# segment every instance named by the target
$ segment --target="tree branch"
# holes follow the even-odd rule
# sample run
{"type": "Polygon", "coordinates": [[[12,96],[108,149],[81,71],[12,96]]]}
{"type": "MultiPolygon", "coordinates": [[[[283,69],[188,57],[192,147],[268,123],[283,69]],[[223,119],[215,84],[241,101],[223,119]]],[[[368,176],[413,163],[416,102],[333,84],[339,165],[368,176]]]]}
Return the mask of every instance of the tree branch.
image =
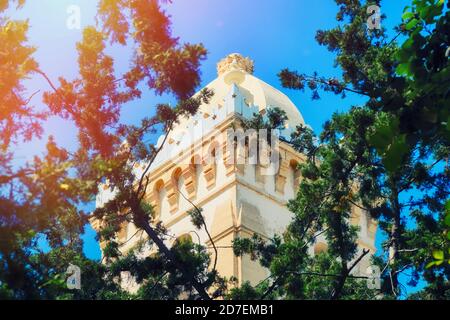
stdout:
{"type": "Polygon", "coordinates": [[[334,300],[338,299],[341,293],[344,286],[346,279],[350,277],[349,276],[351,272],[356,266],[370,251],[371,250],[365,249],[364,248],[363,252],[358,259],[356,259],[350,267],[351,268],[346,268],[345,272],[341,275],[338,283],[336,288],[333,292],[330,300],[334,300]]]}
{"type": "Polygon", "coordinates": [[[217,262],[218,258],[218,251],[214,241],[208,229],[205,221],[201,211],[196,205],[181,192],[177,185],[177,191],[181,194],[183,198],[191,204],[200,216],[201,217],[203,226],[212,245],[215,253],[215,257],[213,266],[213,270],[216,271],[217,262]]]}

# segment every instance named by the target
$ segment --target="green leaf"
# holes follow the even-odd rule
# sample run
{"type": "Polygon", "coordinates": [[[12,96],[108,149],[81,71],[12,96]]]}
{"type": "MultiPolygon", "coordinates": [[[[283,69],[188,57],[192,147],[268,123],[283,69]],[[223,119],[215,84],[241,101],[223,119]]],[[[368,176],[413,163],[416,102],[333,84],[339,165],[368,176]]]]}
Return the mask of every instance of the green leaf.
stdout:
{"type": "Polygon", "coordinates": [[[433,23],[435,17],[441,15],[443,6],[439,4],[437,5],[429,5],[422,8],[422,10],[420,10],[420,18],[426,21],[427,24],[433,23]]]}
{"type": "Polygon", "coordinates": [[[405,12],[402,16],[402,20],[408,20],[413,17],[414,17],[414,13],[410,12],[405,12]]]}
{"type": "Polygon", "coordinates": [[[444,251],[442,250],[433,250],[433,254],[432,252],[433,257],[437,260],[444,260],[444,251]]]}
{"type": "Polygon", "coordinates": [[[370,143],[375,147],[380,154],[383,154],[391,143],[393,138],[398,132],[398,119],[381,115],[377,120],[375,131],[369,138],[370,143]]]}
{"type": "Polygon", "coordinates": [[[433,261],[429,262],[426,266],[426,269],[428,269],[436,265],[435,261],[433,261]]]}
{"type": "Polygon", "coordinates": [[[415,28],[419,22],[419,20],[418,20],[414,18],[415,19],[413,19],[406,24],[405,29],[407,30],[411,30],[415,28]]]}
{"type": "Polygon", "coordinates": [[[450,215],[447,215],[444,220],[445,224],[448,226],[450,226],[450,215]]]}
{"type": "Polygon", "coordinates": [[[410,50],[413,44],[414,44],[414,40],[411,38],[410,38],[404,42],[402,46],[403,51],[404,50],[407,50],[408,52],[409,48],[410,50]]]}
{"type": "Polygon", "coordinates": [[[389,148],[384,155],[383,162],[388,172],[394,173],[400,166],[405,156],[409,150],[409,147],[406,141],[406,135],[397,135],[399,136],[394,137],[393,141],[389,148]]]}
{"type": "Polygon", "coordinates": [[[410,63],[408,62],[404,63],[402,63],[397,66],[396,71],[399,75],[408,75],[409,73],[410,67],[410,63]]]}

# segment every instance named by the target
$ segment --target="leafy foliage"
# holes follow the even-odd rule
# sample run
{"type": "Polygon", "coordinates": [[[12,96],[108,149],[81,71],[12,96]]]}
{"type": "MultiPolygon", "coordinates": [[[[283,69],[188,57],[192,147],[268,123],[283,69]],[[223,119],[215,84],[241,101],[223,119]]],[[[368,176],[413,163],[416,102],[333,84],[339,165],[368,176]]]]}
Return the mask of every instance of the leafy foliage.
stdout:
{"type": "Polygon", "coordinates": [[[164,226],[154,222],[153,209],[144,199],[149,182],[147,176],[150,166],[160,149],[147,143],[148,136],[162,131],[168,133],[180,118],[194,115],[201,104],[208,102],[213,93],[205,90],[191,97],[199,83],[199,67],[207,52],[201,44],[181,44],[178,39],[172,36],[170,19],[162,9],[159,0],[99,1],[99,26],[85,27],[81,41],[76,45],[78,56],[78,76],[71,80],[60,77],[57,84],[43,71],[33,57],[36,48],[27,43],[28,22],[10,20],[2,13],[15,2],[20,8],[26,1],[2,1],[0,3],[0,40],[2,44],[0,55],[0,130],[0,294],[2,298],[21,299],[165,299],[181,297],[209,299],[223,293],[225,284],[215,271],[208,271],[210,258],[205,249],[191,243],[180,243],[169,249],[164,242],[166,236],[164,226]],[[39,137],[43,133],[42,122],[50,115],[73,122],[78,130],[78,149],[72,153],[57,145],[53,138],[49,138],[46,154],[18,168],[14,161],[14,147],[23,140],[39,137]],[[125,103],[141,98],[143,87],[157,94],[170,93],[179,100],[174,108],[166,103],[156,106],[154,115],[143,119],[141,125],[136,126],[120,124],[120,113],[125,103]],[[122,255],[119,233],[127,223],[134,223],[147,238],[140,247],[156,254],[142,260],[131,253],[127,256],[122,255]],[[93,218],[98,219],[101,227],[98,237],[103,247],[103,262],[90,261],[83,254],[81,236],[87,223],[93,218]],[[110,45],[117,43],[134,48],[130,69],[118,77],[114,67],[114,58],[106,53],[110,45]],[[42,96],[43,105],[38,108],[30,105],[34,95],[27,97],[23,82],[27,77],[42,77],[51,89],[42,96]],[[114,190],[116,197],[94,212],[94,217],[80,209],[93,201],[95,196],[104,185],[114,190]],[[69,264],[76,264],[81,268],[83,285],[81,291],[74,292],[67,290],[65,272],[69,264]],[[120,283],[125,270],[143,284],[138,293],[124,292],[120,283]],[[142,175],[136,175],[136,164],[144,168],[142,175]],[[42,251],[42,242],[48,243],[49,251],[42,251]]]}
{"type": "MultiPolygon", "coordinates": [[[[153,209],[145,200],[149,169],[161,148],[147,143],[147,138],[157,132],[169,133],[180,118],[194,115],[201,104],[209,101],[213,93],[205,90],[192,97],[200,81],[199,67],[207,52],[201,44],[184,44],[172,35],[170,19],[157,0],[99,0],[98,27],[87,27],[78,46],[78,75],[71,81],[61,77],[54,83],[33,57],[37,49],[27,40],[28,22],[12,20],[5,16],[5,10],[25,5],[25,0],[0,0],[0,203],[0,299],[208,299],[220,297],[235,299],[267,299],[276,298],[305,299],[363,299],[400,297],[401,291],[400,275],[408,271],[411,286],[424,279],[426,288],[411,298],[448,300],[450,291],[448,255],[448,222],[449,168],[445,163],[449,153],[449,74],[448,55],[450,2],[441,0],[413,0],[403,15],[403,23],[395,30],[406,39],[400,45],[383,30],[366,29],[368,2],[356,0],[335,0],[339,8],[336,28],[317,32],[316,40],[336,55],[336,64],[342,72],[341,78],[330,78],[316,74],[308,75],[286,69],[278,75],[286,88],[312,91],[312,99],[320,99],[320,90],[340,95],[355,94],[366,98],[366,103],[343,114],[335,114],[326,124],[317,138],[309,128],[299,126],[287,142],[308,158],[300,167],[302,178],[297,195],[288,205],[295,217],[284,234],[265,241],[258,236],[234,241],[236,255],[248,254],[270,270],[271,276],[255,287],[246,283],[227,292],[227,281],[216,274],[217,248],[212,270],[212,258],[205,248],[188,241],[176,241],[171,248],[165,244],[169,236],[164,226],[156,221],[153,209]],[[369,212],[387,237],[383,247],[386,254],[374,257],[372,263],[383,271],[381,292],[367,289],[364,280],[353,273],[369,252],[358,250],[356,240],[358,230],[349,222],[355,205],[369,212]],[[78,130],[79,149],[71,153],[49,137],[45,153],[18,167],[14,162],[14,147],[19,143],[43,136],[42,123],[51,115],[73,122],[78,130]],[[154,107],[155,113],[135,126],[119,123],[123,104],[140,98],[144,89],[158,94],[169,93],[178,99],[176,105],[160,104],[154,107]],[[81,236],[88,221],[94,217],[102,227],[97,236],[103,247],[103,263],[88,260],[83,254],[81,236]],[[113,44],[128,45],[134,49],[129,70],[118,77],[114,68],[114,58],[105,52],[113,44]],[[31,104],[36,93],[28,94],[23,81],[30,77],[42,77],[50,88],[43,96],[41,109],[31,104]],[[133,223],[143,238],[136,247],[124,255],[119,232],[128,223],[133,223]],[[82,291],[67,291],[65,270],[70,262],[82,267],[83,281],[82,291]],[[94,200],[100,185],[111,190],[115,196],[91,215],[79,209],[94,200]],[[327,238],[327,251],[310,256],[308,250],[320,234],[327,238]],[[139,284],[138,292],[124,292],[120,282],[125,271],[139,284]],[[42,251],[41,241],[48,243],[49,251],[42,251]],[[144,170],[136,176],[136,166],[144,170]]],[[[265,117],[257,115],[243,124],[249,128],[276,130],[283,128],[287,118],[280,109],[274,108],[265,117]]],[[[201,209],[194,207],[190,215],[197,228],[206,228],[201,209]]]]}
{"type": "Polygon", "coordinates": [[[369,293],[373,298],[382,292],[384,298],[400,297],[403,289],[398,277],[406,271],[410,273],[409,285],[416,285],[421,278],[429,285],[416,297],[441,298],[448,296],[449,272],[448,265],[443,263],[446,239],[444,205],[449,195],[448,168],[445,164],[449,152],[448,137],[448,57],[445,53],[448,46],[448,2],[412,0],[412,6],[405,9],[404,23],[397,28],[398,36],[389,40],[385,29],[369,30],[366,25],[368,6],[374,4],[362,1],[336,0],[339,9],[336,19],[339,25],[331,30],[317,31],[316,40],[337,56],[335,62],[342,72],[342,78],[328,78],[317,74],[309,75],[285,69],[280,72],[279,77],[284,87],[299,90],[311,89],[313,99],[320,99],[319,91],[331,92],[345,98],[348,93],[367,98],[364,106],[351,108],[347,113],[334,115],[325,125],[317,143],[310,129],[299,126],[289,142],[299,151],[308,156],[308,161],[301,166],[302,179],[296,198],[288,204],[295,216],[282,240],[265,243],[259,239],[235,241],[237,254],[249,253],[270,269],[273,278],[266,295],[276,291],[279,296],[291,298],[349,298],[368,297],[367,292],[354,294],[346,288],[353,280],[348,271],[358,262],[355,239],[356,231],[348,222],[353,207],[359,207],[370,213],[388,240],[383,244],[386,254],[374,258],[372,262],[382,269],[382,291],[369,293]],[[317,232],[325,232],[328,245],[327,254],[311,258],[306,257],[306,248],[313,243],[317,232]],[[305,274],[309,268],[320,271],[325,262],[328,270],[335,270],[335,274],[315,273],[312,279],[305,274]],[[426,269],[426,262],[430,260],[433,247],[436,268],[426,269]],[[397,45],[396,38],[402,34],[407,37],[403,45],[397,45]]]}

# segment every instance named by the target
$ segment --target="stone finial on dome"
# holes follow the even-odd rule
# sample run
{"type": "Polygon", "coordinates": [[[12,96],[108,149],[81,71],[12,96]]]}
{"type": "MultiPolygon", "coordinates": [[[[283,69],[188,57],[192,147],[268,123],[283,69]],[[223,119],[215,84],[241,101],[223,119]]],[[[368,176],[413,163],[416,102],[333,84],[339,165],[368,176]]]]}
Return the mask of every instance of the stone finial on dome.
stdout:
{"type": "Polygon", "coordinates": [[[254,62],[248,57],[244,58],[241,54],[234,53],[229,55],[223,59],[217,64],[217,68],[218,76],[220,76],[230,71],[242,71],[253,75],[254,67],[254,62]]]}

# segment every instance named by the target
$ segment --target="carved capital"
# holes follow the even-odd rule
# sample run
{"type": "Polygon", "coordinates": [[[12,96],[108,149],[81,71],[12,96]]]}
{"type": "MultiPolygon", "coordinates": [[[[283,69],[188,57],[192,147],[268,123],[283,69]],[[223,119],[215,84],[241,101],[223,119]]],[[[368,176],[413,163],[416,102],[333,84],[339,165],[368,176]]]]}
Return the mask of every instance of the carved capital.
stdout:
{"type": "Polygon", "coordinates": [[[196,184],[196,177],[195,166],[190,165],[185,167],[182,174],[184,179],[184,184],[187,194],[186,196],[191,200],[193,200],[196,196],[197,187],[196,184]]]}
{"type": "Polygon", "coordinates": [[[216,165],[214,164],[206,164],[204,168],[204,172],[203,172],[206,182],[208,190],[209,189],[213,187],[215,183],[216,177],[216,165]]]}
{"type": "Polygon", "coordinates": [[[177,211],[178,210],[179,194],[175,184],[174,184],[172,180],[167,187],[167,198],[170,208],[170,212],[173,213],[177,211]]]}

